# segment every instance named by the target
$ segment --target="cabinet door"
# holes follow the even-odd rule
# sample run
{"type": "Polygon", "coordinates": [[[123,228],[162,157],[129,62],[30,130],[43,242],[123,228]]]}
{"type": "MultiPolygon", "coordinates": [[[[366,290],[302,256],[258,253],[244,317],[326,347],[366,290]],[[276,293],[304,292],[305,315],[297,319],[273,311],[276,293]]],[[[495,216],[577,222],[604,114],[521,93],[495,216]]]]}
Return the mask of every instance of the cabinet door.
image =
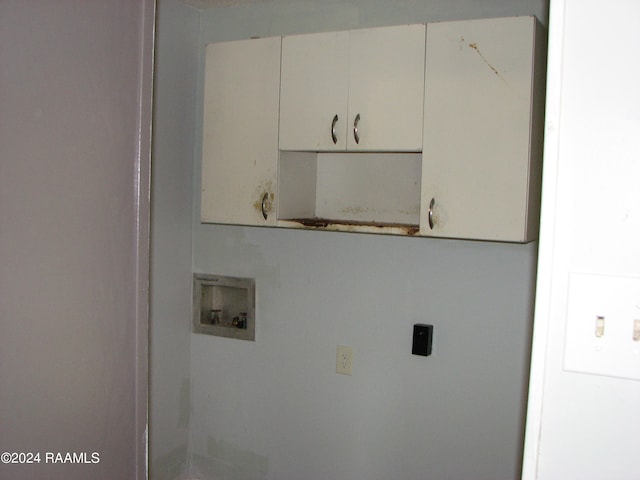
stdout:
{"type": "Polygon", "coordinates": [[[350,66],[348,119],[348,150],[383,151],[418,151],[422,150],[424,91],[425,42],[425,25],[406,25],[402,26],[357,30],[350,32],[350,46],[349,50],[350,66]]]}
{"type": "Polygon", "coordinates": [[[206,47],[206,64],[204,97],[201,214],[202,222],[260,225],[276,225],[275,205],[278,150],[278,117],[281,39],[276,37],[211,44],[206,47]]]}
{"type": "Polygon", "coordinates": [[[536,20],[531,17],[510,18],[429,24],[427,28],[421,223],[421,235],[522,242],[536,238],[540,185],[542,132],[531,124],[542,125],[541,110],[534,106],[543,104],[544,67],[538,70],[539,82],[534,82],[534,55],[536,41],[541,41],[544,35],[536,35],[536,20]]]}
{"type": "Polygon", "coordinates": [[[332,32],[326,33],[290,36],[284,37],[282,45],[281,103],[280,120],[280,149],[285,150],[298,150],[321,151],[344,150],[346,146],[348,75],[348,32],[332,32]]]}

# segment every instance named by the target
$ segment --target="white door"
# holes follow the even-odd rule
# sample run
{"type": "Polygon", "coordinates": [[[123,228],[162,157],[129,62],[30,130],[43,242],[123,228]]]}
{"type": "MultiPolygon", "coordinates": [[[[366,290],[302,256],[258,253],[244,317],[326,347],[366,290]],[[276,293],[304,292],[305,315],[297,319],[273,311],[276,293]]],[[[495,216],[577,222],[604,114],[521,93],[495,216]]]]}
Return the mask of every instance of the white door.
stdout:
{"type": "Polygon", "coordinates": [[[634,338],[634,324],[640,316],[640,249],[640,64],[637,60],[640,43],[640,1],[619,0],[603,3],[596,0],[552,0],[550,9],[549,56],[543,194],[531,370],[524,457],[523,480],[587,479],[640,479],[638,452],[640,385],[637,374],[640,368],[640,340],[634,338]],[[603,332],[596,332],[598,317],[602,317],[603,332]]]}
{"type": "Polygon", "coordinates": [[[154,1],[117,0],[110,2],[0,2],[0,291],[0,440],[2,456],[0,478],[21,480],[51,478],[108,480],[146,478],[148,282],[150,125],[154,11],[154,1]]]}
{"type": "Polygon", "coordinates": [[[219,43],[207,45],[206,62],[203,138],[201,207],[201,218],[203,222],[255,225],[275,225],[276,185],[278,153],[278,116],[281,37],[270,38],[219,43]]]}

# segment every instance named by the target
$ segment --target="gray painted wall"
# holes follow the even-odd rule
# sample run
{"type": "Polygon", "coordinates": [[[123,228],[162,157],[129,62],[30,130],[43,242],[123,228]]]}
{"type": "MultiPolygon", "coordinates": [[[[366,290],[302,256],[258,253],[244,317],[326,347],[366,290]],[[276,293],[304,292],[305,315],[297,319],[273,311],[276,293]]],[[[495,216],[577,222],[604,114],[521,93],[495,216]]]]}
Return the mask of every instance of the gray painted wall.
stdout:
{"type": "Polygon", "coordinates": [[[79,2],[72,0],[49,2],[0,1],[0,452],[40,453],[40,464],[0,464],[0,479],[142,479],[145,473],[147,350],[148,190],[152,39],[154,7],[152,2],[79,2]],[[46,453],[84,453],[91,462],[99,454],[99,464],[51,464],[46,453]]]}
{"type": "Polygon", "coordinates": [[[202,226],[196,238],[196,270],[257,278],[257,328],[255,344],[194,334],[192,341],[191,379],[193,390],[191,437],[196,478],[348,479],[427,478],[477,479],[517,478],[520,463],[536,247],[409,238],[405,239],[330,233],[202,226]],[[411,356],[411,326],[419,321],[435,324],[434,354],[429,358],[411,356]],[[353,346],[354,368],[352,377],[335,375],[335,349],[338,344],[353,346]]]}
{"type": "Polygon", "coordinates": [[[150,472],[153,480],[174,479],[187,471],[190,394],[189,372],[190,358],[191,260],[193,175],[197,56],[197,44],[199,12],[176,1],[159,1],[157,16],[156,62],[152,186],[151,296],[150,349],[151,356],[150,395],[150,472]]]}
{"type": "MultiPolygon", "coordinates": [[[[193,271],[257,278],[256,343],[197,335],[191,337],[191,415],[190,444],[193,478],[276,479],[506,479],[519,477],[520,471],[537,245],[517,245],[209,225],[199,224],[199,164],[195,161],[193,271]],[[412,325],[419,321],[435,324],[434,354],[427,359],[410,355],[412,325]],[[354,349],[354,369],[352,377],[335,375],[335,348],[340,343],[354,349]]],[[[361,1],[342,2],[280,1],[202,11],[200,20],[197,106],[201,104],[202,47],[205,43],[248,37],[466,18],[533,14],[545,20],[546,4],[541,1],[361,1]]]]}

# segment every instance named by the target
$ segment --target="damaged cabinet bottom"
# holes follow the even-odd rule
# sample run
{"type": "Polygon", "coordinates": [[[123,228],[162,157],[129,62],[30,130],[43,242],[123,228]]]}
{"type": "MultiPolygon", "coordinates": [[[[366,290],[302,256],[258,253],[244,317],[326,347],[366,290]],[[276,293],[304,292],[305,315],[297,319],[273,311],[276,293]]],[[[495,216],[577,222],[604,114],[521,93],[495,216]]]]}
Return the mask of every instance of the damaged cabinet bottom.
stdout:
{"type": "Polygon", "coordinates": [[[373,223],[349,221],[344,221],[320,218],[299,218],[279,221],[278,225],[283,227],[296,228],[350,232],[388,234],[411,236],[417,235],[420,230],[419,225],[387,223],[373,223]]]}

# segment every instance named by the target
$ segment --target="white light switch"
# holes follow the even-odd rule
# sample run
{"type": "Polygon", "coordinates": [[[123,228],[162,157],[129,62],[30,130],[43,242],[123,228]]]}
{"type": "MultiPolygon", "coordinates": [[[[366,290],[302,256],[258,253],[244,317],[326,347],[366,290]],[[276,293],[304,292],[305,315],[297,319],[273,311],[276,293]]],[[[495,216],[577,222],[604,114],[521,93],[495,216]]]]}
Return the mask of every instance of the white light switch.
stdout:
{"type": "Polygon", "coordinates": [[[596,325],[595,336],[599,338],[603,336],[604,334],[605,317],[603,316],[597,316],[596,319],[596,325]]]}
{"type": "Polygon", "coordinates": [[[640,380],[640,342],[635,340],[640,316],[640,278],[611,276],[577,273],[571,273],[569,280],[567,323],[564,363],[564,370],[640,380]]]}

